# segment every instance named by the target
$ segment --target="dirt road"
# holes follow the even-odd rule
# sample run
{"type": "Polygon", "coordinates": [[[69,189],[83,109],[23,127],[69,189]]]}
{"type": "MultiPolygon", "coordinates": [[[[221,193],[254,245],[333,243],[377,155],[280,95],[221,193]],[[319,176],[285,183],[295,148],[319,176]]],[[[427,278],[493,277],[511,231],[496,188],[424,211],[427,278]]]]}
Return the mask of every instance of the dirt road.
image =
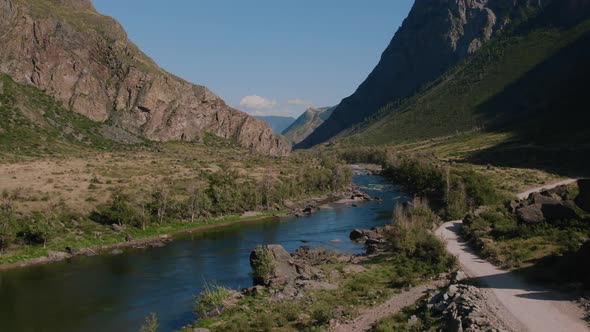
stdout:
{"type": "MultiPolygon", "coordinates": [[[[454,221],[443,224],[436,233],[447,242],[447,248],[450,253],[457,256],[462,267],[468,276],[481,283],[482,288],[488,288],[490,292],[507,311],[511,317],[499,317],[508,322],[517,320],[519,324],[511,324],[516,331],[552,332],[565,331],[571,332],[580,331],[590,331],[587,325],[582,319],[584,313],[573,303],[574,299],[566,295],[528,282],[516,276],[512,273],[499,269],[490,263],[478,257],[475,253],[460,237],[460,232],[462,225],[462,221],[454,221]]],[[[547,189],[563,184],[571,183],[576,180],[566,180],[543,187],[547,189]]],[[[544,188],[536,188],[517,195],[521,197],[526,197],[531,193],[544,188]]]]}
{"type": "Polygon", "coordinates": [[[448,283],[443,280],[437,280],[426,283],[401,292],[382,304],[374,308],[369,309],[356,319],[352,321],[332,327],[329,331],[338,332],[350,332],[367,331],[371,329],[375,324],[381,320],[399,312],[404,308],[414,304],[430,290],[435,290],[446,285],[448,283]]]}

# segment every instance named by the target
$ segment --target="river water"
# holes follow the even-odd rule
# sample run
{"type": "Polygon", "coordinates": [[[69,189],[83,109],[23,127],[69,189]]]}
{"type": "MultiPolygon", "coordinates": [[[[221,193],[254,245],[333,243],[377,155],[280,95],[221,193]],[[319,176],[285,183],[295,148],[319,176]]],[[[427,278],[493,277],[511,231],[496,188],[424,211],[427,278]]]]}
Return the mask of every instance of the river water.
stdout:
{"type": "Polygon", "coordinates": [[[364,249],[347,238],[353,228],[369,228],[386,224],[390,221],[393,208],[396,202],[408,199],[400,187],[390,184],[381,177],[363,174],[355,174],[354,182],[371,195],[383,198],[383,202],[360,203],[357,207],[347,204],[333,204],[311,216],[303,218],[285,218],[280,220],[253,222],[180,236],[163,248],[131,249],[120,255],[106,255],[91,257],[81,257],[63,262],[0,273],[0,332],[137,331],[146,316],[153,312],[157,313],[160,325],[159,331],[173,331],[195,320],[192,310],[194,295],[198,294],[205,281],[214,281],[218,284],[236,289],[252,286],[248,256],[257,244],[281,244],[290,252],[302,245],[326,246],[342,252],[357,253],[364,249]]]}

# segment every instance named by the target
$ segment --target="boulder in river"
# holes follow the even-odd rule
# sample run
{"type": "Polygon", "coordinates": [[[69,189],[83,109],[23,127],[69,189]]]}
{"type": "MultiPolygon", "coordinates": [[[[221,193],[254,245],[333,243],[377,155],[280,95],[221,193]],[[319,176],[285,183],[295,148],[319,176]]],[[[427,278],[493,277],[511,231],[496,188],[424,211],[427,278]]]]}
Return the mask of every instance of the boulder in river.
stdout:
{"type": "Polygon", "coordinates": [[[319,208],[315,206],[308,205],[301,211],[304,213],[309,215],[317,213],[319,210],[319,208]]]}
{"type": "Polygon", "coordinates": [[[49,259],[53,261],[59,261],[70,258],[71,256],[71,255],[65,252],[49,251],[48,256],[49,259]]]}
{"type": "Polygon", "coordinates": [[[350,234],[349,236],[352,241],[355,241],[360,239],[364,237],[364,233],[363,230],[358,229],[354,229],[350,234]]]}
{"type": "Polygon", "coordinates": [[[254,285],[268,285],[272,283],[281,283],[293,279],[298,275],[295,267],[293,264],[291,255],[280,245],[266,245],[258,248],[251,252],[250,257],[250,264],[254,271],[254,285]]]}
{"type": "Polygon", "coordinates": [[[72,255],[76,255],[80,254],[80,249],[73,247],[69,246],[68,245],[65,249],[67,253],[68,253],[72,255]]]}

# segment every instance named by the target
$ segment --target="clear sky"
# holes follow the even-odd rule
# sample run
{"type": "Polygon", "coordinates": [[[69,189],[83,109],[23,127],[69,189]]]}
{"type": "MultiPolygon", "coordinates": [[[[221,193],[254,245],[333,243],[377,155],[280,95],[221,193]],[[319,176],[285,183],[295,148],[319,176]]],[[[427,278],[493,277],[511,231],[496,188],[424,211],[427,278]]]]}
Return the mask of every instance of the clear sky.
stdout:
{"type": "Polygon", "coordinates": [[[376,65],[381,54],[410,10],[413,0],[222,0],[93,0],[98,11],[115,18],[124,26],[131,40],[163,68],[191,82],[207,86],[232,106],[256,115],[268,114],[297,116],[309,106],[333,106],[352,93],[376,65]]]}

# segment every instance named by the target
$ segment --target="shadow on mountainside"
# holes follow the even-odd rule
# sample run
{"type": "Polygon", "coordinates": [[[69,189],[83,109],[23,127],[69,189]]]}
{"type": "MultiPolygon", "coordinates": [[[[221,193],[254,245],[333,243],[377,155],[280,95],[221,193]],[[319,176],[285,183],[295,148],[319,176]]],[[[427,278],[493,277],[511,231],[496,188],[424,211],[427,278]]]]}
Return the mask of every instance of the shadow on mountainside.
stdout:
{"type": "Polygon", "coordinates": [[[590,112],[587,82],[590,77],[590,32],[585,32],[576,41],[565,47],[498,94],[481,105],[478,111],[487,126],[486,131],[511,133],[514,137],[511,141],[477,152],[468,158],[470,162],[482,164],[492,164],[500,166],[537,168],[569,176],[587,175],[590,170],[590,112]]]}

